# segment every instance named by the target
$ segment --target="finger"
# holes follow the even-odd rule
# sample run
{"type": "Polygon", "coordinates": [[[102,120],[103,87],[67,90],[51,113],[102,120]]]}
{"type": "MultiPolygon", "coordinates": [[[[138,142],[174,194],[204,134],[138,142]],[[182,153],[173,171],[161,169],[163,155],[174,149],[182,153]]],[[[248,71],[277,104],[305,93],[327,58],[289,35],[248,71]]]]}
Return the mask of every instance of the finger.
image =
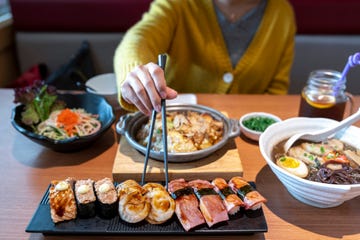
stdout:
{"type": "Polygon", "coordinates": [[[157,79],[153,79],[152,75],[149,72],[149,64],[145,66],[140,66],[137,70],[137,75],[146,92],[151,103],[151,109],[155,109],[157,112],[161,111],[161,98],[157,89],[156,88],[156,83],[157,79]]]}
{"type": "Polygon", "coordinates": [[[166,99],[172,99],[176,98],[178,94],[177,91],[171,88],[167,87],[166,90],[166,99]]]}
{"type": "Polygon", "coordinates": [[[166,88],[167,86],[165,78],[163,69],[161,69],[158,65],[153,63],[150,63],[145,66],[147,67],[152,79],[153,79],[158,95],[160,95],[160,98],[166,99],[166,88]]]}
{"type": "Polygon", "coordinates": [[[121,88],[122,97],[129,103],[133,104],[142,112],[147,115],[151,112],[152,108],[151,103],[145,90],[142,84],[134,73],[129,73],[121,88]]]}
{"type": "Polygon", "coordinates": [[[121,90],[121,93],[124,100],[129,103],[134,105],[137,109],[146,115],[150,115],[151,111],[149,111],[149,109],[145,107],[141,100],[138,98],[136,94],[131,87],[128,88],[124,86],[123,87],[121,90]]]}

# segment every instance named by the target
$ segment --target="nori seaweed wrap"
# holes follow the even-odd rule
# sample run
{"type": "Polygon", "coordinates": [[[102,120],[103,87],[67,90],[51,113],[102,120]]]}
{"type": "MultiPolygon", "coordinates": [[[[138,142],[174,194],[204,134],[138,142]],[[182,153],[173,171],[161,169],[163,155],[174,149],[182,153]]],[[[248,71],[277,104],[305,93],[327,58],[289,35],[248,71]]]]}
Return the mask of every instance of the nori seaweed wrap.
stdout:
{"type": "Polygon", "coordinates": [[[77,204],[78,216],[81,218],[87,218],[94,217],[96,214],[96,197],[94,191],[94,181],[90,179],[86,179],[88,180],[80,180],[76,181],[75,186],[75,195],[77,204]]]}
{"type": "Polygon", "coordinates": [[[109,178],[106,178],[96,181],[94,185],[97,199],[97,206],[96,206],[99,216],[103,218],[111,218],[117,215],[118,211],[117,212],[118,204],[118,198],[113,181],[109,178]]]}

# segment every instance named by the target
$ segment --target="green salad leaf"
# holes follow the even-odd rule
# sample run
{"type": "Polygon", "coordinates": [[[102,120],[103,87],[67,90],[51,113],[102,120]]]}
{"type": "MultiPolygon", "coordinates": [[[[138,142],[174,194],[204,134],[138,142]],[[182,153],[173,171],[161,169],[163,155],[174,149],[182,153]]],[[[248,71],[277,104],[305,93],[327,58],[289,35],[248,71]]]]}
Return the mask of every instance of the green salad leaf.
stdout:
{"type": "Polygon", "coordinates": [[[59,100],[55,88],[51,86],[46,85],[43,81],[35,81],[34,84],[23,88],[19,88],[15,89],[15,96],[14,103],[19,103],[24,104],[24,109],[21,115],[22,116],[21,120],[24,124],[29,126],[35,129],[37,124],[48,119],[52,111],[65,108],[65,103],[59,100]]]}

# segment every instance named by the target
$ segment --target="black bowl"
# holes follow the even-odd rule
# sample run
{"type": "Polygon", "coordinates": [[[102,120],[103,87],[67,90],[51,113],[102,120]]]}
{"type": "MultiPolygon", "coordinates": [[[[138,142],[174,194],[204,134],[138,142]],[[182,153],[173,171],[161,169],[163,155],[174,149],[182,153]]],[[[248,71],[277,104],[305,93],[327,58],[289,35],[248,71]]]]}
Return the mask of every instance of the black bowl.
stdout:
{"type": "Polygon", "coordinates": [[[49,148],[59,152],[70,152],[82,149],[93,143],[109,129],[115,120],[115,116],[112,108],[105,99],[104,97],[88,93],[80,94],[58,94],[58,99],[63,100],[68,108],[83,108],[88,112],[94,114],[98,114],[101,125],[101,129],[94,134],[88,136],[71,138],[72,139],[58,140],[51,139],[33,132],[32,129],[21,122],[21,114],[24,108],[24,105],[17,105],[12,111],[12,115],[11,119],[13,127],[22,134],[38,144],[49,148]]]}

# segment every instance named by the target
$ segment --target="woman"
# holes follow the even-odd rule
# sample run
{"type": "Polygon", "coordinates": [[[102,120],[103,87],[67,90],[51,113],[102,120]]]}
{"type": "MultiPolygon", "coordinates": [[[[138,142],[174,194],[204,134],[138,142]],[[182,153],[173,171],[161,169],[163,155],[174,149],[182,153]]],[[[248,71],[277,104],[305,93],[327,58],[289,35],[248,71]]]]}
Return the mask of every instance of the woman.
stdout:
{"type": "Polygon", "coordinates": [[[188,92],[229,94],[233,93],[274,94],[286,94],[289,83],[289,76],[294,54],[294,40],[296,29],[293,11],[291,5],[285,0],[155,0],[152,4],[148,13],[144,14],[143,18],[127,32],[115,53],[114,66],[118,81],[120,103],[123,108],[133,111],[137,109],[148,115],[152,109],[160,111],[160,98],[171,99],[177,97],[177,91],[184,93],[188,92]],[[164,53],[168,55],[166,67],[166,82],[162,70],[155,64],[159,53],[164,53]]]}

